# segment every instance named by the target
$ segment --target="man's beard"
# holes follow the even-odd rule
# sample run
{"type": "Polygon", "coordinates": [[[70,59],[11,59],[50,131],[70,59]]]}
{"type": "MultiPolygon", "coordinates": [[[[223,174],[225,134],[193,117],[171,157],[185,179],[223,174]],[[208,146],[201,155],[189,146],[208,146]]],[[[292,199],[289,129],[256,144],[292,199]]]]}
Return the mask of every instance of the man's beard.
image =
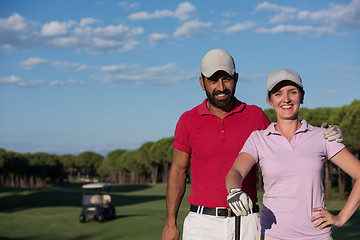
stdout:
{"type": "Polygon", "coordinates": [[[226,107],[231,104],[234,98],[235,92],[236,91],[231,91],[228,89],[224,89],[224,91],[213,91],[213,93],[210,93],[206,88],[205,90],[209,103],[214,106],[218,108],[222,109],[225,107],[226,107]],[[219,94],[223,94],[227,95],[227,98],[222,100],[220,100],[216,99],[216,95],[218,95],[219,94]]]}

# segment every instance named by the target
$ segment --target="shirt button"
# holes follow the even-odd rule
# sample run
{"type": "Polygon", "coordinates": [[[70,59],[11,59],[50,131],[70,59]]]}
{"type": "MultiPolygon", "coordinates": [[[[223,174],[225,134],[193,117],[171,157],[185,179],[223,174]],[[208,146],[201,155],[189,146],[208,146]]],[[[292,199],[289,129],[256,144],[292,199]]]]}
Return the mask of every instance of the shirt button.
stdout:
{"type": "Polygon", "coordinates": [[[226,131],[222,130],[221,129],[221,133],[224,133],[226,131]]]}

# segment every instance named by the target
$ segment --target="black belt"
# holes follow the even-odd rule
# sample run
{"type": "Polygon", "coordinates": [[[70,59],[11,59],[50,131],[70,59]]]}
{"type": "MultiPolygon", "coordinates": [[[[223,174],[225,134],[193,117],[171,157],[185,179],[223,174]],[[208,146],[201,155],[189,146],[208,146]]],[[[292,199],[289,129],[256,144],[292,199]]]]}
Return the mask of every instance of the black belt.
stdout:
{"type": "MultiPolygon", "coordinates": [[[[222,207],[211,208],[207,207],[192,205],[191,203],[190,207],[190,211],[193,212],[200,214],[203,214],[210,215],[222,218],[231,217],[236,215],[231,211],[231,209],[230,208],[222,207]]],[[[259,207],[258,205],[254,205],[253,208],[253,213],[259,212],[259,207]]]]}

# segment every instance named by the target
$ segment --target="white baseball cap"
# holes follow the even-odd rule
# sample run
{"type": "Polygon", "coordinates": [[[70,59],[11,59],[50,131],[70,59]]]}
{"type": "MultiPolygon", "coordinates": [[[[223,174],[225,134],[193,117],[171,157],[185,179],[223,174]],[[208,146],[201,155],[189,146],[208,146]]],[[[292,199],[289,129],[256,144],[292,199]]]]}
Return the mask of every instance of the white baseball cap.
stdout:
{"type": "Polygon", "coordinates": [[[214,49],[206,53],[202,60],[201,65],[201,72],[206,78],[210,77],[216,72],[220,70],[222,70],[226,72],[231,76],[235,75],[235,65],[234,61],[232,57],[228,52],[223,49],[214,49]]]}
{"type": "Polygon", "coordinates": [[[291,81],[298,85],[301,88],[303,88],[303,86],[301,78],[298,73],[291,69],[287,69],[283,68],[285,69],[279,69],[269,74],[267,82],[267,90],[270,92],[279,82],[284,81],[286,80],[291,81]]]}

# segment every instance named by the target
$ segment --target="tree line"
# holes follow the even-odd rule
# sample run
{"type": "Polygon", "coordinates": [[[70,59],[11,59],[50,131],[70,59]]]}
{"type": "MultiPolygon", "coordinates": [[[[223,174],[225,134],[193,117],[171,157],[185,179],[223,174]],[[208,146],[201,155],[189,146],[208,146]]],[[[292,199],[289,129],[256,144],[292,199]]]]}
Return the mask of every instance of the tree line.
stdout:
{"type": "MultiPolygon", "coordinates": [[[[141,145],[138,149],[134,150],[117,149],[108,153],[105,157],[97,153],[89,151],[83,152],[78,155],[67,154],[63,155],[50,154],[41,152],[37,153],[17,153],[0,148],[0,186],[18,187],[25,188],[40,188],[54,185],[69,181],[70,182],[79,181],[95,181],[93,180],[107,181],[118,184],[155,183],[167,181],[169,170],[171,163],[173,137],[167,137],[154,142],[147,142],[141,145]]],[[[337,108],[319,108],[313,109],[301,108],[299,112],[299,119],[306,119],[311,125],[320,126],[322,122],[338,125],[342,132],[344,143],[347,147],[355,156],[359,158],[360,148],[360,100],[355,100],[349,105],[337,108]]],[[[326,198],[331,198],[331,189],[336,186],[339,190],[339,198],[345,198],[348,188],[354,183],[343,172],[328,160],[325,166],[325,178],[326,198]]],[[[276,112],[272,109],[264,110],[271,122],[276,121],[276,112]]],[[[258,179],[258,188],[262,191],[262,180],[261,173],[259,170],[258,179]]],[[[189,182],[192,180],[189,172],[189,182]]]]}

